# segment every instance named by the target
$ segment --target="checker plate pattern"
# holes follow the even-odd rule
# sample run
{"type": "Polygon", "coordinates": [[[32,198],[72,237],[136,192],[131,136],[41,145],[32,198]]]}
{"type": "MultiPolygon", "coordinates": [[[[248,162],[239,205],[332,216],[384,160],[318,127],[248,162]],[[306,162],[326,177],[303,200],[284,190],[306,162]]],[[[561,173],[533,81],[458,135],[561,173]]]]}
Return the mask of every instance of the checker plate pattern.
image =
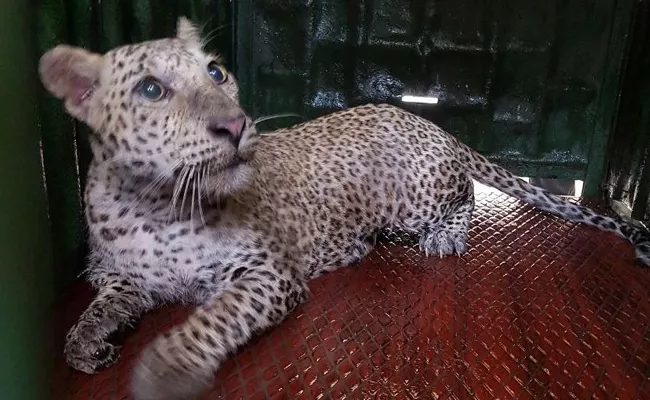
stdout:
{"type": "MultiPolygon", "coordinates": [[[[584,399],[591,398],[650,399],[650,303],[650,270],[635,265],[632,246],[614,236],[544,215],[502,194],[477,194],[477,206],[470,233],[470,251],[462,257],[426,258],[418,251],[415,239],[388,231],[375,250],[358,266],[342,269],[311,282],[312,297],[278,328],[258,337],[225,364],[218,374],[214,387],[202,399],[584,399]]],[[[119,363],[92,377],[71,371],[60,359],[57,363],[54,396],[58,399],[126,400],[130,372],[139,351],[160,332],[183,320],[189,311],[181,307],[168,307],[147,315],[125,344],[119,363]]],[[[87,303],[93,293],[83,285],[66,298],[61,323],[66,329],[87,303]]]]}

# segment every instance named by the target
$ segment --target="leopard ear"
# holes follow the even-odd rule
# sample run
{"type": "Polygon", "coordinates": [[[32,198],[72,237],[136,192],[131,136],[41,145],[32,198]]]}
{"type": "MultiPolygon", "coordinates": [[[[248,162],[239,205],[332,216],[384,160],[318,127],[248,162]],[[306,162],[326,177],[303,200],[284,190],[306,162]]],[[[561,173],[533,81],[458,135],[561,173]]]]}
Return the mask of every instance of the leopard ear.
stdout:
{"type": "Polygon", "coordinates": [[[95,87],[99,80],[103,59],[101,55],[92,53],[80,48],[64,45],[60,45],[46,52],[40,59],[39,68],[40,79],[47,90],[56,97],[63,100],[68,114],[87,123],[88,112],[93,99],[95,87]]]}
{"type": "Polygon", "coordinates": [[[202,41],[199,28],[193,24],[190,20],[185,17],[179,17],[177,24],[177,38],[182,40],[193,46],[201,47],[202,41]]]}

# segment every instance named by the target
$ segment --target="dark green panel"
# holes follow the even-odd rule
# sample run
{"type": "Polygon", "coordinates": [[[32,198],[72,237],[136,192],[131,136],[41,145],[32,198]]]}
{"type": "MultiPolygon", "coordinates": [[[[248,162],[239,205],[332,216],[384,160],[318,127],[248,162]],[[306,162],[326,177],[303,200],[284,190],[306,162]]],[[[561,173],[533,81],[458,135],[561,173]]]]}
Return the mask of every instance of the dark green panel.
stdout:
{"type": "Polygon", "coordinates": [[[245,0],[237,2],[238,28],[238,76],[245,83],[243,99],[254,115],[295,112],[311,117],[366,102],[385,102],[400,104],[401,94],[436,96],[441,101],[433,106],[401,104],[407,108],[438,123],[476,148],[520,173],[574,179],[587,179],[588,194],[595,195],[602,179],[606,144],[616,109],[620,71],[633,0],[558,0],[523,4],[515,0],[470,0],[421,2],[400,0],[329,1],[245,0]]]}
{"type": "Polygon", "coordinates": [[[589,155],[590,160],[585,182],[584,191],[585,195],[603,194],[607,171],[606,170],[607,145],[610,138],[610,134],[613,130],[619,105],[620,93],[625,62],[628,49],[627,43],[633,20],[634,8],[640,2],[630,1],[616,1],[611,10],[611,30],[607,50],[604,55],[602,76],[594,132],[589,155]]]}
{"type": "Polygon", "coordinates": [[[623,201],[632,207],[632,217],[639,220],[650,221],[650,158],[650,73],[650,46],[650,2],[637,2],[634,14],[635,17],[629,50],[616,127],[610,139],[607,184],[607,193],[611,198],[623,201]]]}
{"type": "Polygon", "coordinates": [[[38,89],[36,77],[36,40],[34,26],[36,12],[28,2],[22,0],[0,1],[0,60],[0,85],[3,94],[0,98],[0,134],[2,143],[0,152],[0,235],[0,398],[10,400],[40,400],[49,398],[50,373],[52,367],[47,324],[51,311],[54,285],[52,273],[51,240],[47,215],[46,198],[42,179],[37,112],[38,89]]]}
{"type": "MultiPolygon", "coordinates": [[[[95,1],[91,0],[77,0],[73,1],[65,1],[67,17],[66,24],[66,36],[69,44],[80,46],[95,52],[99,51],[98,7],[95,1]]],[[[91,154],[88,140],[89,130],[84,124],[74,121],[74,137],[66,136],[69,140],[74,140],[74,147],[76,151],[77,168],[79,175],[79,204],[81,204],[81,191],[85,184],[85,173],[91,158],[91,154]]],[[[83,252],[81,248],[77,248],[75,255],[78,263],[83,262],[83,259],[79,257],[83,252]]],[[[79,225],[83,224],[82,218],[80,217],[79,225]]],[[[71,267],[63,267],[69,270],[71,267]]],[[[45,46],[42,51],[46,51],[45,46]]]]}
{"type": "MultiPolygon", "coordinates": [[[[44,95],[41,90],[43,96],[39,104],[39,123],[41,131],[50,220],[53,232],[53,246],[55,261],[57,286],[61,288],[72,280],[78,272],[78,266],[82,256],[84,237],[84,232],[80,196],[77,143],[77,127],[74,121],[64,114],[61,102],[49,96],[44,95]]],[[[68,6],[61,0],[43,0],[38,11],[38,36],[40,49],[48,49],[60,43],[70,43],[68,6]]]]}
{"type": "Polygon", "coordinates": [[[232,18],[229,0],[188,0],[184,1],[170,0],[106,0],[102,1],[94,0],[99,16],[100,50],[105,51],[123,44],[166,37],[174,34],[178,17],[184,15],[200,26],[205,36],[209,38],[207,49],[211,51],[217,51],[227,59],[231,59],[232,49],[232,18]]]}

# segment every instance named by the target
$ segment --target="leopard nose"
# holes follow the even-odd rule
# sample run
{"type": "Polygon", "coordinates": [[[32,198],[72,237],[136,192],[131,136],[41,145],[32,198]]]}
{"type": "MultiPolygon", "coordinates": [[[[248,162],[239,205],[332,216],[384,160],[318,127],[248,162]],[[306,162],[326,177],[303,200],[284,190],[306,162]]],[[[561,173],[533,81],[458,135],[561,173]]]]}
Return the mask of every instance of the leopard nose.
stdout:
{"type": "Polygon", "coordinates": [[[210,120],[207,129],[209,133],[215,137],[227,138],[237,149],[246,124],[246,117],[242,114],[234,116],[230,116],[216,117],[210,120]]]}

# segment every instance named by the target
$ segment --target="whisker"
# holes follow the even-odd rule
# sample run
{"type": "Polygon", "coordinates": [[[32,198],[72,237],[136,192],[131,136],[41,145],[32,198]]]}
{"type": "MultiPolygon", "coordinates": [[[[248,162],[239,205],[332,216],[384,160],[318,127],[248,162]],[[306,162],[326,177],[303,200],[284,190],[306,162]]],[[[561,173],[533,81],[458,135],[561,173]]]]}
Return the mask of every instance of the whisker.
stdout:
{"type": "Polygon", "coordinates": [[[199,176],[199,180],[197,184],[198,203],[199,211],[200,216],[203,227],[206,227],[205,217],[204,217],[202,201],[201,194],[201,186],[204,182],[205,177],[206,165],[203,165],[201,172],[199,176]]]}
{"type": "Polygon", "coordinates": [[[179,209],[178,204],[181,198],[184,182],[189,171],[189,167],[187,166],[183,169],[183,174],[179,178],[178,185],[175,189],[175,199],[173,205],[174,218],[177,220],[181,218],[180,217],[178,209],[179,209]]]}
{"type": "Polygon", "coordinates": [[[206,170],[207,179],[205,179],[205,188],[209,206],[213,206],[212,200],[212,196],[211,198],[208,184],[209,185],[210,178],[210,173],[212,165],[211,159],[208,163],[206,170]]]}
{"type": "MultiPolygon", "coordinates": [[[[141,160],[142,158],[131,156],[133,155],[125,155],[121,154],[123,155],[118,155],[108,159],[104,162],[109,164],[113,164],[117,163],[121,161],[131,161],[135,159],[141,160]]],[[[156,153],[152,156],[168,156],[179,152],[175,149],[174,149],[164,152],[156,153]]]]}
{"type": "Polygon", "coordinates": [[[161,174],[146,186],[130,204],[127,208],[127,212],[129,212],[135,208],[140,205],[140,204],[147,196],[160,188],[165,183],[168,178],[165,173],[161,173],[161,174]]]}
{"type": "Polygon", "coordinates": [[[214,18],[214,16],[212,16],[206,20],[205,19],[198,29],[200,33],[201,31],[201,36],[206,36],[202,33],[211,22],[214,18]]]}
{"type": "Polygon", "coordinates": [[[303,120],[305,119],[302,115],[294,113],[282,113],[278,114],[274,114],[260,117],[253,121],[254,125],[270,120],[281,118],[293,117],[300,118],[303,120]]]}
{"type": "Polygon", "coordinates": [[[186,166],[183,166],[183,167],[178,175],[175,180],[173,189],[172,194],[172,198],[170,204],[170,212],[173,212],[175,210],[175,206],[177,201],[177,195],[179,190],[180,182],[182,181],[183,177],[186,172],[186,166]]]}
{"type": "Polygon", "coordinates": [[[209,181],[208,183],[209,178],[209,174],[211,162],[210,160],[205,166],[203,171],[202,184],[204,191],[205,196],[209,199],[210,198],[209,193],[209,181]]]}
{"type": "Polygon", "coordinates": [[[194,228],[193,226],[194,220],[195,198],[196,196],[196,183],[197,179],[196,174],[196,167],[193,167],[192,172],[192,190],[191,199],[190,220],[190,228],[193,232],[194,228]]]}
{"type": "Polygon", "coordinates": [[[181,171],[177,179],[173,190],[172,201],[170,205],[170,218],[168,222],[170,222],[172,217],[176,218],[177,205],[182,189],[183,183],[189,171],[189,166],[185,165],[181,171]]]}
{"type": "Polygon", "coordinates": [[[182,219],[183,217],[184,206],[185,204],[189,187],[189,182],[192,175],[195,167],[193,166],[189,168],[189,171],[186,179],[184,182],[184,187],[182,200],[181,204],[180,215],[182,219]]]}
{"type": "Polygon", "coordinates": [[[126,213],[130,212],[140,204],[145,197],[152,193],[156,191],[166,183],[174,169],[180,164],[180,160],[171,165],[168,169],[162,171],[143,189],[139,193],[133,201],[129,205],[126,209],[126,213]]]}
{"type": "Polygon", "coordinates": [[[210,31],[206,34],[203,35],[203,40],[202,38],[201,43],[202,47],[209,45],[209,43],[217,37],[217,35],[221,29],[225,28],[231,25],[231,23],[227,23],[222,25],[218,26],[210,31]]]}

